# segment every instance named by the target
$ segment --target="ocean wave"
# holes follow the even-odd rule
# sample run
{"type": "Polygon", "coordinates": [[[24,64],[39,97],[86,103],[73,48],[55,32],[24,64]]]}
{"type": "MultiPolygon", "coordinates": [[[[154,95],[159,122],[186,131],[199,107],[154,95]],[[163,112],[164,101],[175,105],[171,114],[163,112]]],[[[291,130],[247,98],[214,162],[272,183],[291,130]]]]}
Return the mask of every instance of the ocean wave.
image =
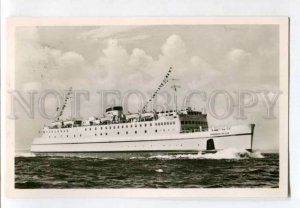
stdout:
{"type": "Polygon", "coordinates": [[[146,159],[146,157],[130,157],[129,159],[133,160],[136,159],[146,159]]]}

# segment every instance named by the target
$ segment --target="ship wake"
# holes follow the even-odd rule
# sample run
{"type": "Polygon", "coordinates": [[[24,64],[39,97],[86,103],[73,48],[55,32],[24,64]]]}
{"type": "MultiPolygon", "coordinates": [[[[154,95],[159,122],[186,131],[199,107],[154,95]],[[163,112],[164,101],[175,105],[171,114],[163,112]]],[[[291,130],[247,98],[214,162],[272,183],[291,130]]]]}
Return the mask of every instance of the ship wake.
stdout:
{"type": "Polygon", "coordinates": [[[226,159],[237,159],[235,160],[241,159],[260,158],[264,158],[264,157],[261,152],[257,151],[257,150],[250,152],[246,150],[242,150],[231,148],[227,149],[221,150],[214,153],[209,153],[201,152],[201,151],[197,154],[187,154],[167,155],[162,155],[152,156],[149,158],[154,159],[213,159],[217,160],[226,159]]]}
{"type": "Polygon", "coordinates": [[[227,149],[221,150],[214,153],[201,152],[201,151],[196,154],[162,154],[142,156],[143,155],[134,155],[134,153],[122,154],[118,154],[114,153],[106,154],[76,153],[65,153],[41,154],[37,155],[33,153],[27,152],[22,152],[16,153],[15,157],[30,157],[43,156],[50,157],[54,159],[63,157],[64,158],[91,158],[103,160],[116,159],[124,159],[143,160],[147,160],[158,159],[165,160],[188,159],[210,159],[215,160],[230,159],[237,160],[241,159],[260,158],[264,158],[261,152],[257,150],[250,152],[246,150],[242,150],[231,148],[227,149]]]}

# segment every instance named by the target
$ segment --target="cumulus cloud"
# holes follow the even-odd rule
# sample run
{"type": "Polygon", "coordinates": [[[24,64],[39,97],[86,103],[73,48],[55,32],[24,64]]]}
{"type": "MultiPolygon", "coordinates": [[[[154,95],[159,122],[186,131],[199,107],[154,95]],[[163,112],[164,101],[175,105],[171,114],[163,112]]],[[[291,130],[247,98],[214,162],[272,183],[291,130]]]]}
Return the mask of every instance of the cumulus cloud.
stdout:
{"type": "Polygon", "coordinates": [[[162,53],[161,58],[164,59],[169,59],[167,60],[173,62],[180,61],[184,61],[187,55],[186,46],[184,42],[181,38],[181,37],[175,34],[174,34],[169,37],[161,48],[162,53]]]}
{"type": "Polygon", "coordinates": [[[245,64],[249,62],[251,58],[251,54],[248,52],[242,49],[233,49],[229,51],[228,56],[228,60],[232,62],[232,63],[237,65],[241,64],[245,64]]]}
{"type": "MultiPolygon", "coordinates": [[[[147,52],[140,48],[134,48],[130,51],[122,44],[124,40],[116,38],[107,38],[115,34],[129,30],[127,29],[98,30],[90,31],[81,35],[81,39],[90,38],[93,40],[104,38],[105,47],[101,49],[102,53],[94,62],[89,62],[80,54],[74,51],[63,51],[58,49],[43,45],[39,37],[38,30],[29,31],[28,38],[22,37],[19,48],[23,48],[25,52],[29,47],[32,54],[36,54],[32,60],[27,57],[23,57],[21,62],[27,61],[29,64],[37,63],[41,64],[34,66],[40,68],[39,76],[31,76],[31,79],[24,79],[23,89],[45,89],[66,90],[71,86],[75,89],[82,89],[90,91],[100,90],[115,89],[123,91],[130,90],[139,90],[146,95],[150,91],[156,90],[156,88],[168,70],[170,66],[173,66],[172,78],[180,78],[184,88],[190,89],[202,86],[208,83],[217,72],[207,62],[198,56],[189,56],[184,40],[178,35],[174,34],[169,36],[165,41],[160,48],[161,52],[157,59],[147,54],[147,52]],[[186,72],[192,70],[194,71],[193,76],[186,72]],[[28,40],[35,43],[28,46],[28,40]]],[[[92,115],[91,109],[97,110],[98,97],[93,96],[87,105],[89,106],[85,113],[92,115]]],[[[33,74],[32,67],[29,67],[28,74],[33,74]]],[[[134,101],[135,109],[136,112],[139,107],[134,101]]],[[[136,39],[146,38],[148,36],[142,36],[136,39]]],[[[132,36],[133,41],[138,36],[132,36]]],[[[166,90],[170,90],[168,85],[166,90]]],[[[186,91],[182,90],[182,94],[186,91]]]]}
{"type": "Polygon", "coordinates": [[[153,63],[153,59],[152,57],[147,55],[144,50],[137,48],[133,49],[133,50],[128,62],[130,66],[131,66],[135,69],[142,69],[146,68],[149,64],[153,63]]]}

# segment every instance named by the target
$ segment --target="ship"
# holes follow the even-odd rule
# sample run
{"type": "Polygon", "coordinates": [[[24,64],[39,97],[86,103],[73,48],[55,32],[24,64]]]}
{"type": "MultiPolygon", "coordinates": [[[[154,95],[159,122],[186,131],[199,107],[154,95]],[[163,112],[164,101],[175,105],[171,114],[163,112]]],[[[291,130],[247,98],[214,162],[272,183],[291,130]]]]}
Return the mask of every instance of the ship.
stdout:
{"type": "Polygon", "coordinates": [[[252,151],[254,130],[255,124],[248,124],[219,127],[213,127],[208,124],[207,114],[193,109],[189,107],[182,109],[177,109],[177,91],[180,86],[174,84],[171,86],[174,91],[174,98],[175,108],[163,111],[147,111],[147,106],[155,97],[160,89],[170,81],[171,67],[158,88],[142,109],[136,113],[125,113],[122,106],[111,106],[106,109],[104,114],[100,117],[92,117],[86,120],[76,119],[62,119],[63,112],[71,97],[72,93],[72,88],[67,94],[64,105],[61,107],[56,119],[48,125],[45,125],[40,132],[40,136],[33,139],[31,146],[31,152],[38,154],[59,153],[151,153],[184,154],[215,153],[218,151],[230,148],[252,151]]]}

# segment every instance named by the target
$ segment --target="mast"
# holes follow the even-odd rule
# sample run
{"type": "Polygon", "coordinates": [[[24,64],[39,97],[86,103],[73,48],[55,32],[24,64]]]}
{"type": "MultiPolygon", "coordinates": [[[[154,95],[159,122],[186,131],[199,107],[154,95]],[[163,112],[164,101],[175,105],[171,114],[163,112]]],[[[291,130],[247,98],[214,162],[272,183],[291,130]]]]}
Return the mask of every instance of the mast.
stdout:
{"type": "Polygon", "coordinates": [[[174,90],[174,98],[175,110],[177,113],[177,89],[182,87],[180,85],[176,85],[175,82],[176,81],[180,80],[178,79],[171,79],[173,83],[174,84],[170,87],[174,90]]]}

